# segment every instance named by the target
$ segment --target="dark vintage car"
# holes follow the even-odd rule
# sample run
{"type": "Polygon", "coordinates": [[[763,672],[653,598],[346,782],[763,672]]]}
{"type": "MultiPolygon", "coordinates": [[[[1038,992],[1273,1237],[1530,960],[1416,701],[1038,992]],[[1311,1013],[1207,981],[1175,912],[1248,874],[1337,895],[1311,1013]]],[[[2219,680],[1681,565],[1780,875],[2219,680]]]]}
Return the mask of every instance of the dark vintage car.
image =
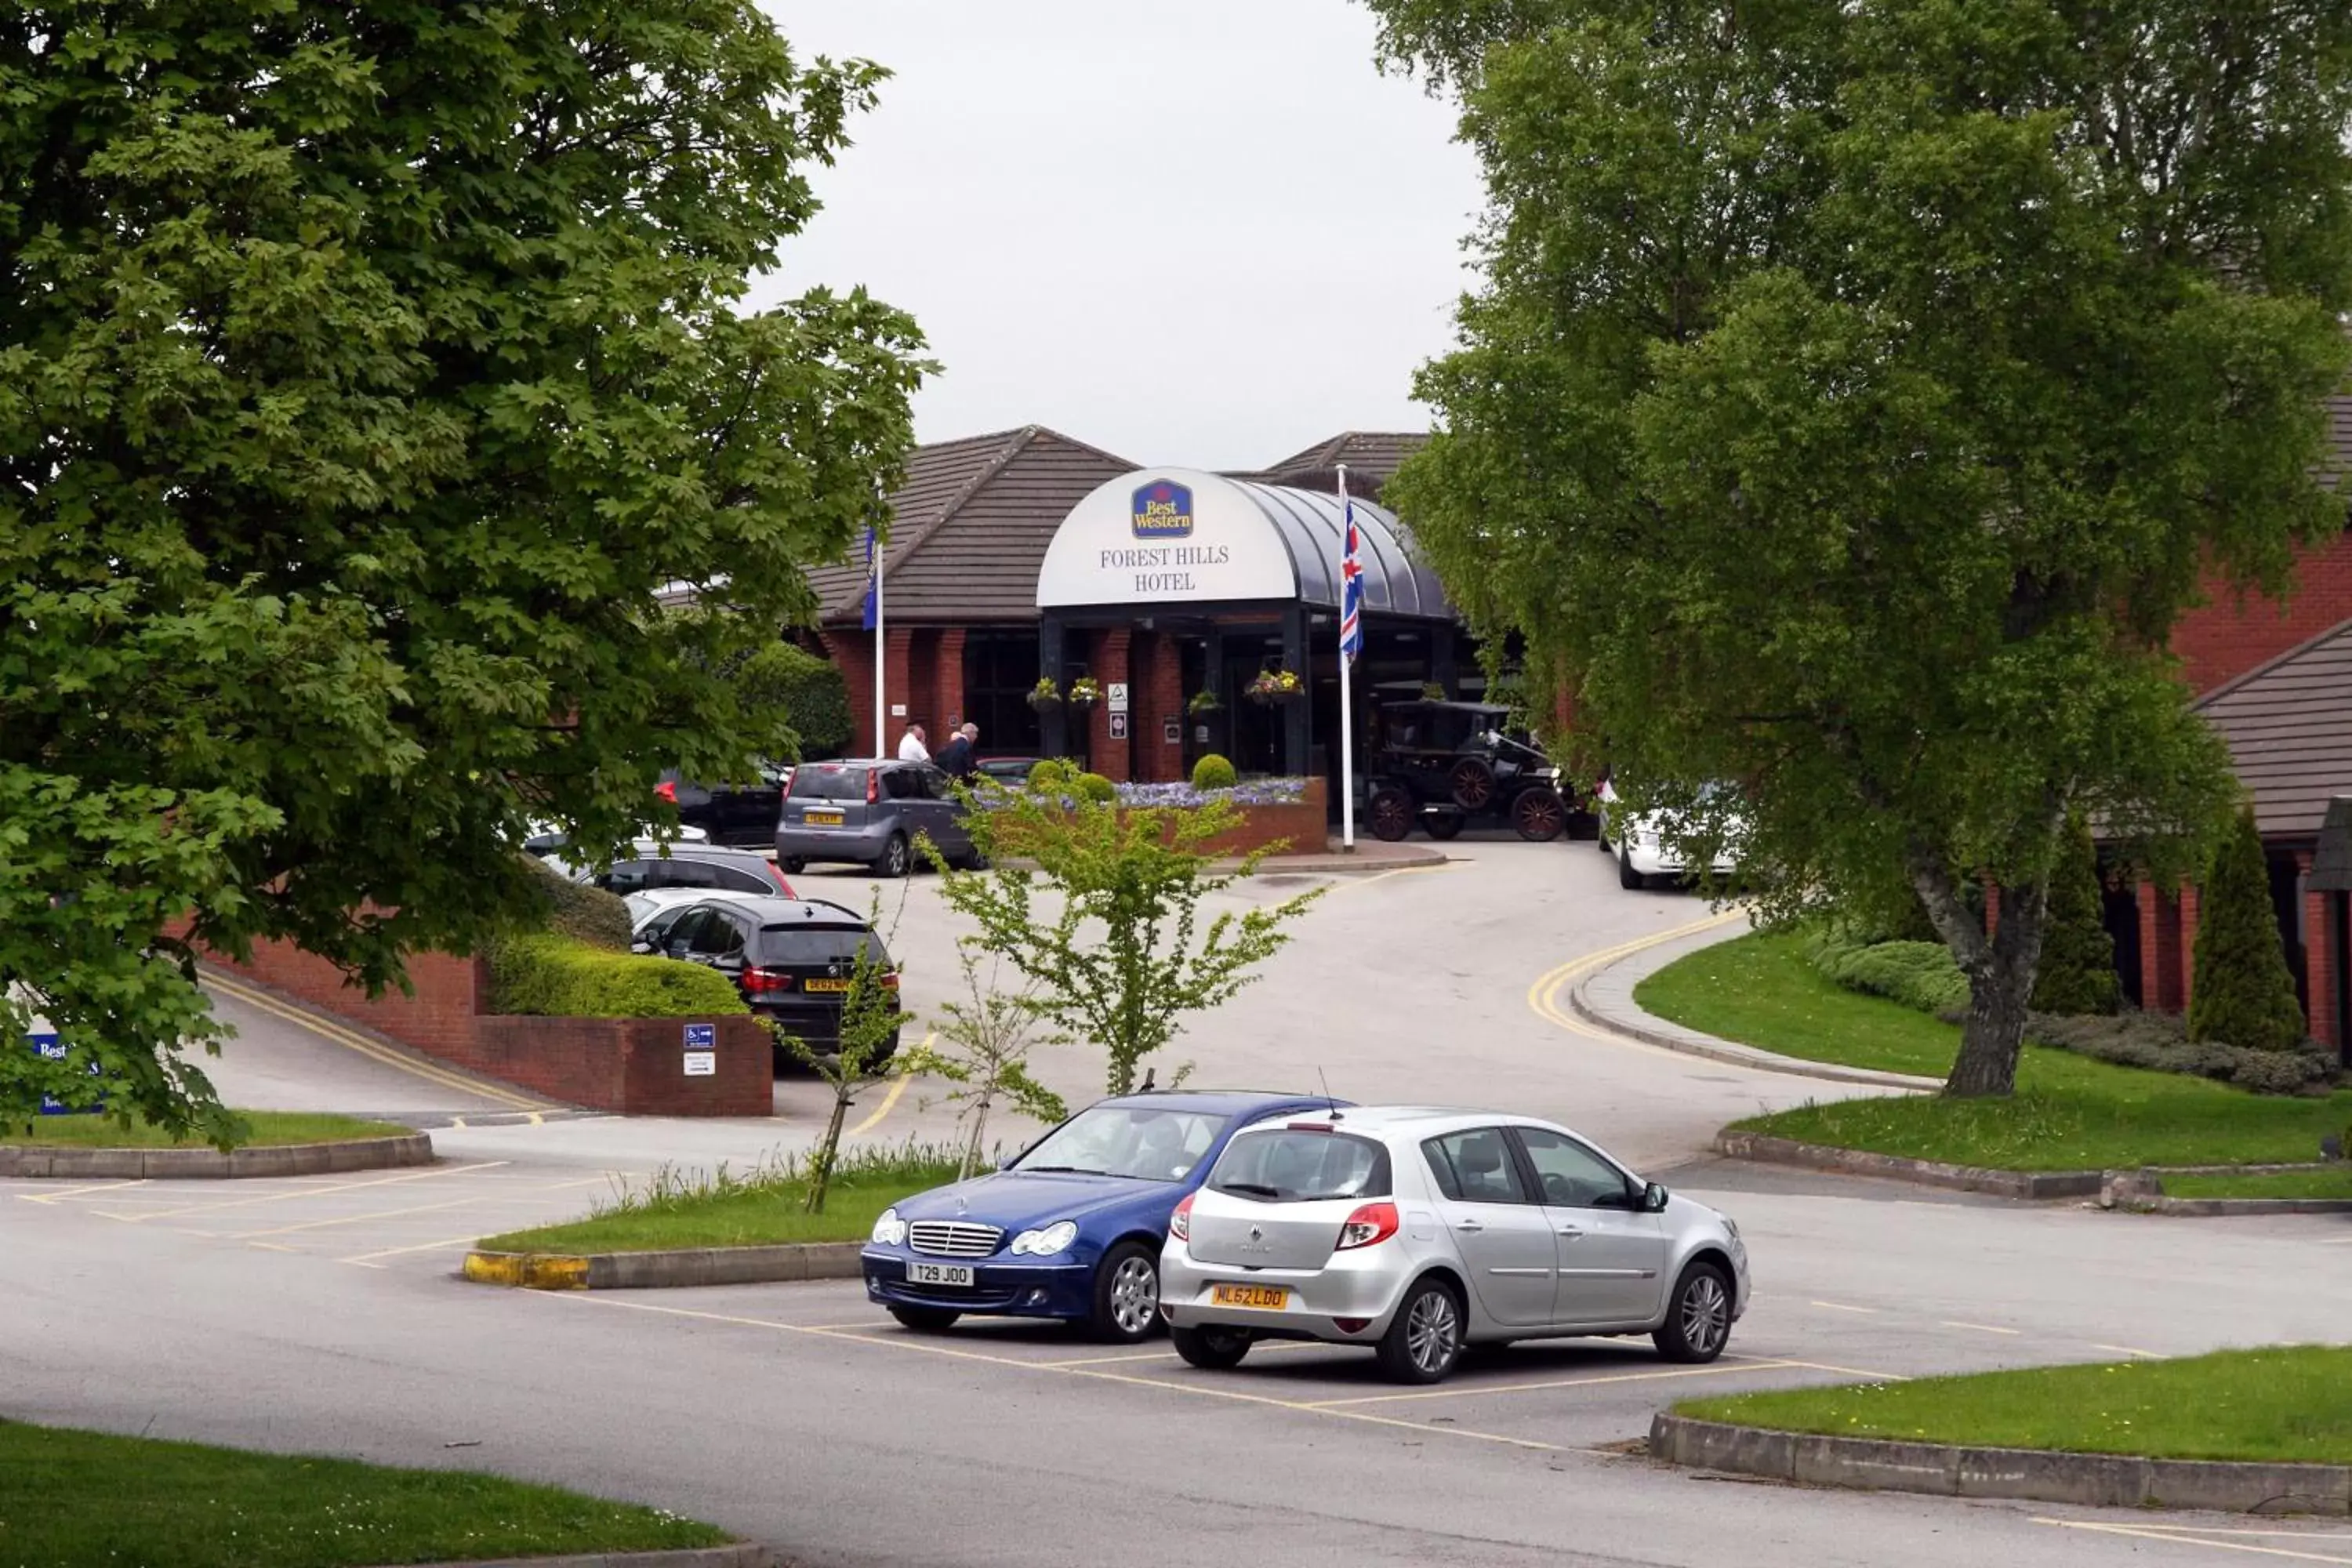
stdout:
{"type": "Polygon", "coordinates": [[[1574,805],[1561,771],[1533,745],[1505,733],[1509,710],[1491,704],[1425,700],[1381,704],[1377,710],[1368,779],[1368,826],[1376,837],[1388,841],[1403,840],[1417,824],[1439,839],[1451,839],[1475,818],[1507,822],[1523,838],[1538,842],[1555,839],[1567,830],[1574,805]]]}

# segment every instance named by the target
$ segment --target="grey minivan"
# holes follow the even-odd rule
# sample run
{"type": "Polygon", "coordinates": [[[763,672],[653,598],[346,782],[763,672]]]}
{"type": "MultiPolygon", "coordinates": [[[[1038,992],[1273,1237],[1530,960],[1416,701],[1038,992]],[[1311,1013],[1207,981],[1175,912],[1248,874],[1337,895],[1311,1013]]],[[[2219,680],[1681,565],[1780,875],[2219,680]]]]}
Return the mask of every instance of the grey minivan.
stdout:
{"type": "Polygon", "coordinates": [[[793,773],[776,831],[776,862],[788,873],[797,873],[810,861],[845,861],[866,865],[878,877],[901,878],[914,866],[917,836],[927,835],[951,864],[974,865],[977,852],[962,820],[965,806],[944,772],[926,763],[885,760],[824,762],[801,764],[793,773]]]}

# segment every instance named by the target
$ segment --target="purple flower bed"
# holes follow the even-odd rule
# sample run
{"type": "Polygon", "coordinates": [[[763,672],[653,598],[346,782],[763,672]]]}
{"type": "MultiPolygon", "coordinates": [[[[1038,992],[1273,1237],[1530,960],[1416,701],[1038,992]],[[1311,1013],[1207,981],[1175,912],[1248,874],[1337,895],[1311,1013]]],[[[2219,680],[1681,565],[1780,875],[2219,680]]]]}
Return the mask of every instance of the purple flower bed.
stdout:
{"type": "Polygon", "coordinates": [[[1226,789],[1202,791],[1187,783],[1129,784],[1118,785],[1119,804],[1134,807],[1184,807],[1203,805],[1215,799],[1225,799],[1242,806],[1297,804],[1303,798],[1306,781],[1298,776],[1252,781],[1226,789]]]}

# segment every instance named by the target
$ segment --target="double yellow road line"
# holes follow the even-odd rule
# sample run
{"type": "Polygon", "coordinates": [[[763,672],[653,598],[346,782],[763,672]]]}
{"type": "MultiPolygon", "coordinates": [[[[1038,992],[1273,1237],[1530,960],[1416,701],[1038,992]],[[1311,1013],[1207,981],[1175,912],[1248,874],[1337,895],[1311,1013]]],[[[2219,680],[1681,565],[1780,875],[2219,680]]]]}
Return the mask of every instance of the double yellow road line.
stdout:
{"type": "Polygon", "coordinates": [[[551,1110],[551,1102],[431,1064],[415,1060],[353,1030],[294,1007],[273,995],[241,982],[226,978],[218,968],[206,967],[202,983],[226,996],[392,1068],[476,1099],[525,1111],[551,1110]]]}
{"type": "Polygon", "coordinates": [[[1643,951],[1747,919],[1747,910],[1737,908],[1570,960],[1538,977],[1527,994],[1527,1005],[1539,1017],[1564,1029],[1593,1038],[1634,1044],[1628,1037],[1592,1026],[1575,1016],[1563,1001],[1563,994],[1580,978],[1643,951]]]}

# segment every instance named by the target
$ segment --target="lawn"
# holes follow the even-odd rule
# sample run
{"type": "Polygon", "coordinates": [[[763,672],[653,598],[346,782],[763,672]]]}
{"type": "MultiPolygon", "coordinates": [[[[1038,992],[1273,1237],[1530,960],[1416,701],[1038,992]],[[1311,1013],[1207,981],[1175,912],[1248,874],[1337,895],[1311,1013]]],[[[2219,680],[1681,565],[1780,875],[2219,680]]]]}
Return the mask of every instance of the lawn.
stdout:
{"type": "Polygon", "coordinates": [[[725,1543],[726,1532],[658,1511],[471,1473],[384,1468],[338,1458],[286,1457],[0,1421],[0,1562],[70,1568],[169,1563],[174,1568],[332,1568],[523,1556],[691,1548],[725,1543]]]}
{"type": "MultiPolygon", "coordinates": [[[[38,1117],[28,1131],[0,1128],[0,1146],[139,1148],[203,1147],[203,1141],[177,1138],[135,1116],[128,1127],[104,1115],[85,1114],[38,1117]]],[[[237,1147],[257,1147],[406,1136],[415,1130],[405,1126],[322,1113],[247,1110],[236,1113],[250,1128],[250,1135],[239,1141],[237,1147]]]]}
{"type": "MultiPolygon", "coordinates": [[[[2060,1050],[2028,1046],[2021,1061],[2014,1098],[1960,1101],[1921,1094],[1811,1105],[1737,1123],[1738,1129],[1822,1144],[1983,1167],[2030,1170],[2106,1169],[2149,1164],[2185,1165],[2290,1163],[2317,1159],[2322,1137],[2342,1133],[2352,1119],[2352,1090],[2321,1098],[2261,1096],[2206,1079],[2122,1068],[2060,1050]]],[[[1957,1051],[1959,1029],[1898,1004],[1843,990],[1812,970],[1793,938],[1759,934],[1701,950],[1664,968],[1636,990],[1637,1001],[1663,1017],[1780,1054],[1850,1065],[1941,1075],[1957,1051]]]]}
{"type": "Polygon", "coordinates": [[[1680,1415],[1798,1432],[1952,1444],[2214,1460],[2352,1464],[2352,1347],[2294,1347],[2220,1352],[2193,1358],[2048,1368],[1821,1389],[1781,1391],[1693,1400],[1675,1406],[1680,1415]]]}
{"type": "Polygon", "coordinates": [[[2185,1198],[2310,1198],[2352,1200],[2352,1165],[2339,1163],[2323,1170],[2227,1175],[2166,1175],[2161,1179],[2164,1195],[2185,1198]]]}
{"type": "Polygon", "coordinates": [[[721,1166],[715,1173],[663,1169],[643,1185],[625,1189],[581,1220],[483,1237],[475,1245],[484,1250],[575,1255],[698,1247],[864,1241],[885,1209],[912,1194],[955,1180],[958,1163],[939,1150],[910,1144],[901,1149],[845,1154],[820,1215],[802,1212],[806,1191],[798,1160],[769,1162],[740,1176],[721,1166]]]}

